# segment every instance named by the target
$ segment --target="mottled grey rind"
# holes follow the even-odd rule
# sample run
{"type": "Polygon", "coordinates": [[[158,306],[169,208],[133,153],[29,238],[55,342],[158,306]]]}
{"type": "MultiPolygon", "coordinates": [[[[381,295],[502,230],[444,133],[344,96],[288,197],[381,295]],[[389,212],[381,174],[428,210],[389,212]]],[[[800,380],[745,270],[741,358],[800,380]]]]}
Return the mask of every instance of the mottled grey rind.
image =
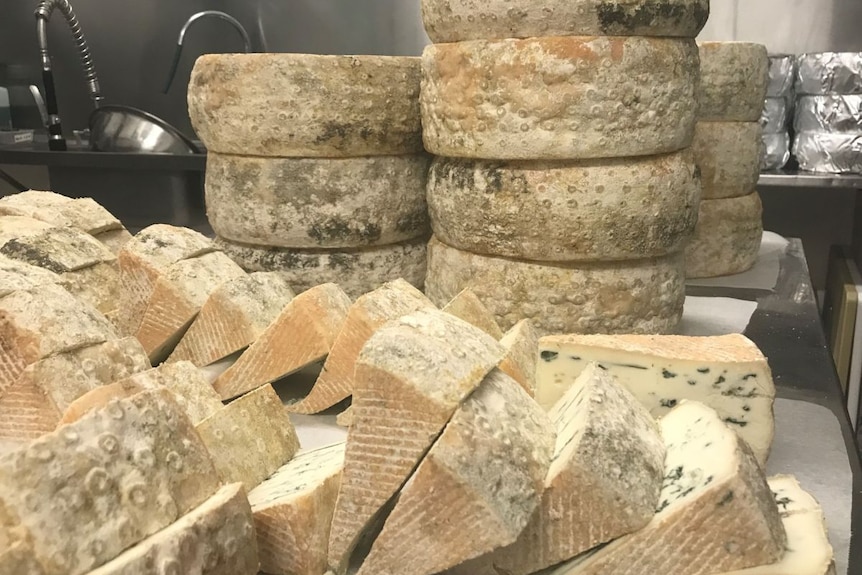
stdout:
{"type": "Polygon", "coordinates": [[[278,271],[284,274],[288,282],[297,294],[319,285],[330,282],[338,284],[350,297],[354,299],[379,287],[388,281],[402,278],[419,289],[423,288],[426,272],[426,238],[389,245],[355,250],[307,250],[249,245],[216,238],[215,244],[218,249],[222,250],[248,272],[263,271],[278,271]]]}
{"type": "Polygon", "coordinates": [[[692,146],[695,161],[701,173],[702,189],[702,200],[737,197],[749,194],[759,181],[760,164],[763,153],[762,128],[758,122],[706,122],[700,121],[697,125],[692,146]]]}
{"type": "Polygon", "coordinates": [[[673,152],[689,146],[693,135],[699,70],[697,48],[694,40],[634,37],[558,37],[521,40],[483,40],[427,46],[422,59],[423,77],[421,104],[425,149],[440,156],[491,159],[578,159],[641,156],[673,152]]]}
{"type": "Polygon", "coordinates": [[[331,56],[281,53],[277,54],[231,54],[205,55],[198,59],[192,72],[188,93],[189,113],[194,129],[208,149],[219,153],[273,157],[341,157],[420,153],[422,148],[418,101],[420,81],[419,58],[382,56],[331,56]]]}
{"type": "Polygon", "coordinates": [[[684,261],[681,253],[666,257],[623,262],[549,264],[478,255],[452,248],[433,238],[429,244],[426,293],[435,304],[441,305],[465,288],[470,287],[495,316],[501,328],[506,330],[525,317],[531,319],[540,335],[567,333],[626,333],[659,334],[673,331],[681,319],[684,300],[684,261]]]}
{"type": "Polygon", "coordinates": [[[700,195],[700,187],[692,154],[686,151],[657,157],[581,162],[498,162],[437,158],[432,165],[428,187],[428,203],[435,235],[444,243],[473,253],[545,261],[594,261],[625,260],[667,255],[682,250],[694,232],[700,195]]]}
{"type": "Polygon", "coordinates": [[[716,277],[744,272],[756,264],[763,233],[761,200],[757,192],[753,192],[743,197],[701,201],[699,220],[694,237],[686,250],[686,275],[690,278],[716,277]]]}
{"type": "Polygon", "coordinates": [[[700,121],[755,122],[759,120],[762,112],[769,82],[769,61],[766,47],[760,44],[741,42],[705,42],[699,44],[701,65],[701,88],[698,95],[698,117],[700,121]]]}
{"type": "Polygon", "coordinates": [[[429,229],[425,193],[429,155],[387,156],[343,159],[259,158],[210,153],[207,160],[206,181],[206,203],[209,222],[218,235],[229,240],[253,244],[293,248],[351,248],[389,244],[427,236],[429,229]]]}
{"type": "Polygon", "coordinates": [[[441,43],[482,39],[585,35],[608,36],[650,36],[695,38],[709,17],[709,0],[556,0],[541,2],[522,0],[422,0],[422,15],[426,31],[432,42],[441,43]]]}

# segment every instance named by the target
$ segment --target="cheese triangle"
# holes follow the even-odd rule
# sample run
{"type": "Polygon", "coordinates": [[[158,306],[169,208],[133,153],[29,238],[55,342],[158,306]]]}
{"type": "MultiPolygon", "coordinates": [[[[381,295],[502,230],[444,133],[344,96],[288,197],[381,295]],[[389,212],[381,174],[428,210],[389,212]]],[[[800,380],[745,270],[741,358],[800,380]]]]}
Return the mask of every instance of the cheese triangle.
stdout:
{"type": "Polygon", "coordinates": [[[449,313],[481,329],[493,337],[498,340],[503,337],[503,333],[498,324],[494,316],[471,289],[465,288],[447,303],[442,309],[444,312],[449,313]]]}
{"type": "Polygon", "coordinates": [[[498,368],[518,382],[528,395],[534,398],[536,387],[536,371],[538,356],[539,335],[529,319],[524,319],[512,327],[500,340],[501,345],[505,348],[506,354],[498,368]]]}
{"type": "Polygon", "coordinates": [[[0,215],[24,216],[42,221],[55,226],[75,228],[92,235],[122,228],[122,223],[106,209],[91,198],[73,198],[47,191],[30,190],[0,198],[0,215]]]}
{"type": "Polygon", "coordinates": [[[51,284],[63,285],[63,280],[59,275],[49,270],[0,255],[0,299],[14,291],[25,290],[51,284]]]}

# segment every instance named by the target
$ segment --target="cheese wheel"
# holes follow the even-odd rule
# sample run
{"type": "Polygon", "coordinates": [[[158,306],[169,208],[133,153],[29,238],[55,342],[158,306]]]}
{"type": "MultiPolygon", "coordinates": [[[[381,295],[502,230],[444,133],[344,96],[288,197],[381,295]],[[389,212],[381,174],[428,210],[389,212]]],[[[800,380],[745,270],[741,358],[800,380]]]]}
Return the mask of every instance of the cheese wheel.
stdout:
{"type": "Polygon", "coordinates": [[[744,272],[754,266],[757,260],[763,232],[761,199],[756,191],[745,196],[734,198],[701,201],[699,220],[694,237],[686,250],[686,275],[690,278],[716,277],[744,272]]]}
{"type": "Polygon", "coordinates": [[[248,245],[217,238],[215,244],[248,272],[263,271],[280,271],[297,294],[318,285],[331,282],[339,285],[350,297],[354,299],[379,287],[388,281],[402,278],[418,288],[422,288],[426,273],[426,238],[389,245],[355,250],[307,250],[248,245]]]}
{"type": "Polygon", "coordinates": [[[557,0],[539,3],[522,0],[422,0],[422,15],[426,31],[433,42],[442,43],[481,39],[584,35],[615,36],[653,36],[694,38],[703,27],[709,15],[709,0],[618,0],[611,2],[604,0],[557,0]]]}
{"type": "Polygon", "coordinates": [[[632,37],[558,37],[517,40],[475,41],[427,46],[423,56],[423,83],[421,103],[425,148],[438,156],[493,159],[573,159],[651,155],[675,151],[690,146],[694,127],[698,70],[697,47],[693,40],[632,37]]]}
{"type": "Polygon", "coordinates": [[[349,248],[388,244],[428,235],[428,227],[425,190],[429,157],[425,155],[389,156],[339,159],[259,158],[210,153],[207,160],[206,189],[207,216],[215,232],[223,238],[253,244],[298,248],[349,248]]]}
{"type": "Polygon", "coordinates": [[[701,173],[702,199],[715,199],[737,197],[751,193],[759,179],[761,160],[764,150],[760,124],[756,122],[698,122],[692,146],[695,161],[701,173]]]}
{"type": "Polygon", "coordinates": [[[769,79],[769,61],[766,47],[760,44],[741,42],[705,42],[699,44],[701,67],[701,82],[698,97],[698,115],[700,120],[709,121],[740,122],[755,122],[759,120],[763,110],[769,79]]]}
{"type": "Polygon", "coordinates": [[[555,333],[664,333],[672,331],[680,321],[684,300],[684,271],[682,254],[636,261],[550,264],[479,255],[449,247],[433,237],[428,248],[428,276],[426,282],[426,294],[439,306],[468,286],[485,302],[503,329],[508,329],[523,318],[531,319],[540,335],[555,333]]]}
{"type": "Polygon", "coordinates": [[[192,73],[188,93],[189,114],[194,128],[208,150],[220,153],[274,157],[339,157],[417,153],[422,151],[421,128],[417,103],[420,81],[419,58],[380,56],[329,56],[281,53],[277,54],[231,54],[205,55],[198,59],[192,73]]]}
{"type": "Polygon", "coordinates": [[[429,177],[428,201],[434,234],[445,244],[475,253],[544,261],[572,261],[625,260],[667,255],[682,250],[694,231],[700,192],[693,156],[688,151],[655,157],[585,162],[496,162],[439,158],[434,161],[429,177]]]}

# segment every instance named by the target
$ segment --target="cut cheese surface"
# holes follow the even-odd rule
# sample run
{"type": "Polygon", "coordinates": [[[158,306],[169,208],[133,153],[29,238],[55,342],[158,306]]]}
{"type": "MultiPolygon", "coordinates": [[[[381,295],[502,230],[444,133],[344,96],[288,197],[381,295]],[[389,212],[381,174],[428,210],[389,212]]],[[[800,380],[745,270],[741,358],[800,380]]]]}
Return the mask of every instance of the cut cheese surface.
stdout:
{"type": "Polygon", "coordinates": [[[455,0],[422,0],[422,15],[426,31],[433,42],[442,43],[495,38],[527,38],[544,36],[595,35],[620,36],[654,36],[695,38],[709,17],[709,2],[705,0],[629,0],[611,3],[600,0],[580,0],[575,3],[564,0],[554,0],[538,4],[523,0],[470,0],[463,2],[455,0]]]}
{"type": "Polygon", "coordinates": [[[107,231],[123,229],[122,223],[107,210],[91,198],[72,198],[48,191],[30,190],[0,198],[0,215],[11,215],[29,217],[57,226],[75,228],[92,235],[96,235],[107,231]]]}
{"type": "Polygon", "coordinates": [[[216,379],[213,388],[226,400],[282,378],[301,369],[326,358],[346,320],[351,303],[350,299],[337,285],[329,283],[315,287],[293,298],[284,308],[278,316],[249,347],[232,366],[216,379]]]}
{"type": "Polygon", "coordinates": [[[695,162],[700,170],[703,191],[702,198],[706,200],[737,197],[749,194],[755,188],[759,178],[761,158],[764,151],[761,125],[757,122],[709,122],[701,121],[697,123],[692,146],[695,162]]]}
{"type": "Polygon", "coordinates": [[[302,452],[248,494],[254,516],[261,562],[261,570],[270,574],[323,574],[327,566],[326,555],[330,525],[343,469],[345,444],[339,443],[310,451],[302,452]]]}
{"type": "Polygon", "coordinates": [[[684,399],[699,401],[714,409],[724,421],[748,442],[761,464],[766,462],[774,433],[773,405],[775,388],[768,362],[754,343],[744,336],[734,334],[711,337],[659,336],[551,336],[540,339],[536,399],[544,408],[550,409],[591,363],[596,362],[624,386],[657,418],[664,416],[684,399]]]}
{"type": "Polygon", "coordinates": [[[747,42],[704,42],[698,44],[700,56],[701,72],[700,90],[698,94],[698,116],[700,120],[707,121],[736,122],[758,122],[763,109],[769,81],[769,60],[766,46],[747,42]]]}
{"type": "Polygon", "coordinates": [[[299,440],[280,399],[270,385],[265,385],[235,400],[196,425],[196,430],[209,450],[218,475],[224,483],[241,482],[250,491],[292,458],[300,448],[299,440]]]}
{"type": "Polygon", "coordinates": [[[697,84],[697,48],[693,39],[570,36],[550,38],[483,40],[426,46],[422,61],[423,80],[421,98],[424,143],[427,150],[438,156],[493,159],[577,159],[640,156],[672,152],[690,146],[694,128],[697,84]]]}
{"type": "Polygon", "coordinates": [[[657,513],[647,526],[636,532],[619,538],[599,549],[585,554],[550,571],[555,575],[608,575],[642,573],[672,573],[680,575],[707,575],[773,563],[783,556],[787,539],[776,502],[759,466],[745,443],[738,438],[711,409],[697,402],[685,402],[662,418],[659,423],[666,448],[665,473],[657,513]]]}
{"type": "Polygon", "coordinates": [[[356,298],[377,288],[389,281],[402,278],[421,290],[424,283],[426,272],[426,249],[427,239],[423,238],[389,245],[350,250],[314,250],[268,247],[237,243],[220,238],[216,238],[216,245],[231,257],[248,272],[261,271],[277,271],[284,274],[295,291],[299,293],[325,283],[336,283],[352,298],[356,298]]]}
{"type": "Polygon", "coordinates": [[[337,335],[322,370],[309,395],[297,403],[287,406],[290,411],[296,413],[317,413],[335,405],[352,394],[354,385],[354,368],[363,346],[376,330],[383,326],[386,322],[422,309],[436,309],[432,302],[421,292],[404,280],[398,279],[360,297],[350,307],[343,325],[337,335]]]}
{"type": "Polygon", "coordinates": [[[694,236],[685,251],[686,276],[690,278],[715,277],[740,273],[748,270],[756,264],[763,234],[763,206],[758,192],[754,191],[741,197],[701,201],[699,219],[694,236]]]}
{"type": "Polygon", "coordinates": [[[91,413],[72,425],[63,426],[15,452],[0,457],[0,498],[30,532],[35,555],[48,575],[80,575],[98,567],[148,536],[161,530],[204,501],[218,490],[219,484],[207,451],[183,412],[167,391],[145,392],[128,399],[112,402],[106,408],[91,413]]]}
{"type": "Polygon", "coordinates": [[[276,272],[260,272],[239,276],[223,283],[211,293],[192,324],[167,361],[187,360],[201,367],[214,363],[244,349],[256,340],[278,315],[295,295],[284,276],[276,272]]]}
{"type": "Polygon", "coordinates": [[[117,383],[130,393],[136,393],[143,390],[166,388],[173,393],[177,402],[186,412],[193,424],[197,424],[221,410],[223,405],[218,394],[212,388],[208,380],[200,370],[189,362],[183,361],[174,363],[163,364],[153,369],[135,374],[117,383]]]}
{"type": "Polygon", "coordinates": [[[448,302],[441,310],[455,316],[481,329],[497,340],[503,338],[503,333],[492,314],[476,295],[473,291],[468,288],[463,290],[448,302]]]}
{"type": "Polygon", "coordinates": [[[231,484],[223,487],[211,497],[169,526],[144,540],[88,575],[138,575],[149,572],[153,565],[158,565],[163,574],[202,575],[257,575],[259,562],[251,511],[245,490],[240,484],[231,484]]]}
{"type": "Polygon", "coordinates": [[[450,568],[502,545],[513,543],[527,524],[540,502],[553,451],[554,431],[549,418],[516,382],[498,370],[493,370],[462,404],[402,490],[393,509],[357,575],[430,575],[450,568]]]}
{"type": "Polygon", "coordinates": [[[505,348],[505,355],[498,368],[518,382],[528,395],[534,398],[536,390],[536,371],[538,356],[539,337],[530,320],[522,320],[514,326],[500,339],[500,344],[505,348]]]}
{"type": "Polygon", "coordinates": [[[374,333],[364,346],[357,361],[352,408],[354,421],[348,432],[344,472],[334,515],[328,550],[328,567],[342,574],[363,532],[407,479],[460,404],[499,362],[504,352],[499,343],[479,329],[451,315],[438,311],[420,311],[396,320],[374,333]]]}
{"type": "Polygon", "coordinates": [[[286,53],[270,54],[207,54],[196,61],[189,84],[188,97],[189,115],[194,129],[208,149],[218,153],[268,157],[357,157],[422,153],[421,128],[418,106],[420,80],[419,59],[414,57],[317,55],[286,53]]]}
{"type": "Polygon", "coordinates": [[[443,305],[465,288],[469,288],[488,306],[501,328],[507,330],[522,319],[530,319],[540,334],[565,333],[667,333],[675,328],[681,317],[684,300],[684,273],[682,254],[627,262],[578,262],[563,264],[550,264],[475,254],[448,246],[433,237],[430,243],[426,294],[438,305],[443,305]]]}
{"type": "Polygon", "coordinates": [[[567,162],[498,161],[440,158],[434,159],[429,176],[428,197],[429,210],[435,235],[445,244],[475,253],[543,261],[627,260],[666,255],[681,250],[694,232],[700,192],[694,157],[686,151],[650,157],[567,162]]]}
{"type": "Polygon", "coordinates": [[[427,236],[429,231],[425,192],[430,157],[426,155],[381,156],[356,158],[264,158],[245,156],[229,156],[213,153],[208,156],[206,184],[207,216],[215,232],[221,237],[242,243],[293,248],[351,248],[390,244],[427,236]]]}

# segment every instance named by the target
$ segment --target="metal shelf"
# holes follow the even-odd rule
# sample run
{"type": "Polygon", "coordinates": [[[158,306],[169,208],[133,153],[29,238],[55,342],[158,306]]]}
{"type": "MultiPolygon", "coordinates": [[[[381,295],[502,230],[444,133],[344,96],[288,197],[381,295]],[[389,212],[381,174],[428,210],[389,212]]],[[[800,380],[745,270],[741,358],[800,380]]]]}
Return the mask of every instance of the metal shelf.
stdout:
{"type": "Polygon", "coordinates": [[[762,173],[757,186],[766,187],[783,187],[853,189],[862,189],[862,175],[829,174],[798,171],[779,171],[762,173]]]}

